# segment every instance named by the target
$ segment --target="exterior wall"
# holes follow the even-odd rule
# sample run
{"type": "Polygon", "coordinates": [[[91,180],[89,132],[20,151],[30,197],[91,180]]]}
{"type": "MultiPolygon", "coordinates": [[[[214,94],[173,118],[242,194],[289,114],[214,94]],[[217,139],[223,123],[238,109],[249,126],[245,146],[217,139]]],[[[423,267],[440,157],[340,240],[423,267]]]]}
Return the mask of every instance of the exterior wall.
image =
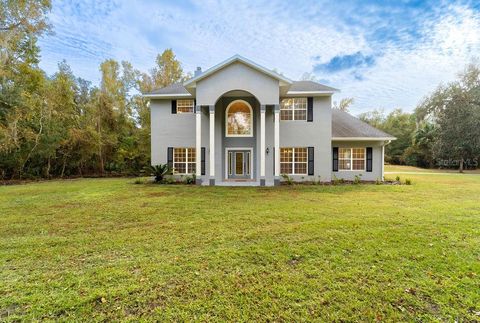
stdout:
{"type": "Polygon", "coordinates": [[[332,169],[333,159],[330,160],[329,169],[331,171],[332,177],[342,178],[346,180],[354,180],[356,175],[361,175],[361,180],[368,181],[374,181],[383,179],[383,166],[382,147],[384,143],[383,141],[332,141],[332,147],[347,148],[361,148],[372,147],[372,172],[360,171],[343,171],[333,172],[332,169]]]}
{"type": "Polygon", "coordinates": [[[151,100],[150,104],[151,116],[151,161],[152,165],[163,164],[167,163],[167,147],[195,147],[195,114],[171,114],[171,100],[151,100]]]}
{"type": "Polygon", "coordinates": [[[197,82],[196,89],[197,105],[210,105],[215,104],[220,97],[227,92],[234,90],[243,90],[249,92],[259,100],[261,104],[278,104],[279,100],[279,81],[270,77],[243,64],[238,62],[232,64],[213,74],[197,82]]]}
{"type": "Polygon", "coordinates": [[[313,122],[301,121],[280,121],[280,147],[314,147],[314,176],[302,175],[294,175],[290,176],[296,181],[299,181],[303,179],[307,181],[316,180],[327,181],[331,181],[331,165],[332,161],[331,136],[332,115],[331,108],[331,96],[315,97],[313,101],[313,122]]]}

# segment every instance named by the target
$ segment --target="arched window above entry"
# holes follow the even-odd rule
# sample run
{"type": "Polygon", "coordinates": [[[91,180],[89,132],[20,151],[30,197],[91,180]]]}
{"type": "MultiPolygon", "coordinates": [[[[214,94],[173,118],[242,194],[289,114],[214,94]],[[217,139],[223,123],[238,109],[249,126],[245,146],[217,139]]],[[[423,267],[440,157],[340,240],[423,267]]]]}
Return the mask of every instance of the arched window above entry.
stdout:
{"type": "Polygon", "coordinates": [[[246,101],[242,100],[235,100],[229,104],[226,110],[226,137],[249,137],[253,136],[253,110],[251,106],[246,101]]]}

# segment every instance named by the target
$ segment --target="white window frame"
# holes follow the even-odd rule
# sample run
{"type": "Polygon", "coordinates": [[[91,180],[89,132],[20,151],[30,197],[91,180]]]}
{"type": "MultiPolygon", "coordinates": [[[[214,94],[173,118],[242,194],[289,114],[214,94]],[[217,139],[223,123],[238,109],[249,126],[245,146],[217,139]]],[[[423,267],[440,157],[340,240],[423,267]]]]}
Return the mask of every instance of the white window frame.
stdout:
{"type": "Polygon", "coordinates": [[[364,147],[339,147],[338,158],[338,171],[344,171],[361,172],[365,172],[366,170],[366,148],[364,147]],[[364,151],[363,165],[363,169],[353,169],[353,161],[356,160],[362,160],[359,158],[353,158],[353,149],[363,149],[364,151]],[[340,158],[340,151],[341,149],[345,149],[350,150],[350,158],[340,158]],[[340,166],[341,165],[340,160],[349,160],[350,162],[350,169],[341,169],[340,166]]]}
{"type": "Polygon", "coordinates": [[[281,172],[282,164],[290,164],[290,162],[282,162],[280,161],[280,173],[288,175],[307,175],[308,173],[308,165],[309,155],[308,147],[280,147],[280,158],[281,160],[281,149],[292,149],[292,160],[291,164],[292,168],[292,173],[283,173],[281,172]],[[297,162],[295,159],[295,150],[297,149],[306,149],[307,157],[306,161],[304,162],[297,162]],[[295,164],[306,164],[305,171],[305,173],[296,173],[295,170],[295,164]]]}
{"type": "Polygon", "coordinates": [[[176,105],[177,103],[177,114],[193,114],[195,109],[194,108],[194,100],[192,99],[178,99],[176,105]],[[190,111],[180,111],[179,108],[188,108],[192,110],[190,111]],[[184,103],[185,105],[182,106],[180,105],[184,103]],[[188,102],[189,104],[187,105],[186,103],[188,102]]]}
{"type": "Polygon", "coordinates": [[[246,101],[244,100],[239,99],[231,102],[227,107],[225,111],[225,136],[228,137],[253,137],[253,118],[254,118],[252,106],[246,101]],[[251,117],[250,120],[250,133],[248,134],[229,134],[228,131],[228,114],[230,107],[234,104],[239,102],[244,103],[249,108],[251,117]]]}
{"type": "MultiPolygon", "coordinates": [[[[196,162],[189,162],[189,154],[188,150],[191,149],[196,152],[196,148],[194,147],[174,147],[173,150],[173,170],[174,170],[173,174],[176,175],[191,175],[194,173],[189,173],[188,170],[188,164],[195,164],[196,166],[196,162]],[[181,149],[185,150],[185,161],[175,161],[175,150],[177,149],[181,149]],[[177,171],[176,170],[175,165],[177,164],[184,164],[185,166],[185,173],[181,173],[177,171]]],[[[195,173],[197,173],[197,170],[195,170],[195,173]]]]}
{"type": "MultiPolygon", "coordinates": [[[[225,148],[225,179],[228,180],[229,178],[229,160],[228,155],[229,157],[229,152],[238,151],[246,151],[250,152],[250,166],[249,164],[250,172],[250,179],[253,179],[253,148],[247,147],[236,147],[234,148],[225,148]]],[[[234,170],[232,168],[232,174],[234,170]]]]}
{"type": "Polygon", "coordinates": [[[280,109],[280,121],[307,121],[308,117],[308,101],[307,97],[296,97],[294,98],[284,98],[281,100],[280,109]],[[282,109],[284,111],[292,111],[292,119],[282,119],[281,117],[281,113],[282,109]],[[283,104],[284,100],[293,100],[293,104],[291,109],[285,109],[283,104]],[[295,115],[295,111],[305,111],[305,118],[303,119],[296,119],[295,115]],[[298,101],[299,100],[305,100],[305,106],[304,110],[303,108],[300,109],[296,107],[296,101],[298,101]]]}

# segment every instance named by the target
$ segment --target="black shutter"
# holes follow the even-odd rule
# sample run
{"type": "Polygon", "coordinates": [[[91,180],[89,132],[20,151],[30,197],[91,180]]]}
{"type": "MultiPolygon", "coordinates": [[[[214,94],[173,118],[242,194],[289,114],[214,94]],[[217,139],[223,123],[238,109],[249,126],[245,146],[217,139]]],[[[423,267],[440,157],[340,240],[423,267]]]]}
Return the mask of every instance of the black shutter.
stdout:
{"type": "Polygon", "coordinates": [[[171,113],[173,114],[177,114],[177,102],[176,100],[172,100],[171,103],[171,113]]]}
{"type": "Polygon", "coordinates": [[[366,150],[366,171],[368,172],[372,172],[373,160],[373,154],[372,147],[367,147],[366,150]]]}
{"type": "Polygon", "coordinates": [[[308,175],[314,175],[314,147],[308,147],[308,175]]]}
{"type": "Polygon", "coordinates": [[[205,147],[202,147],[201,150],[201,175],[205,175],[205,159],[206,151],[205,147]]]}
{"type": "Polygon", "coordinates": [[[168,165],[172,170],[173,166],[173,147],[168,147],[167,150],[167,163],[168,165]]]}
{"type": "Polygon", "coordinates": [[[338,172],[338,147],[333,147],[333,170],[334,172],[338,172]]]}
{"type": "Polygon", "coordinates": [[[313,97],[308,97],[307,100],[307,122],[313,122],[313,97]]]}

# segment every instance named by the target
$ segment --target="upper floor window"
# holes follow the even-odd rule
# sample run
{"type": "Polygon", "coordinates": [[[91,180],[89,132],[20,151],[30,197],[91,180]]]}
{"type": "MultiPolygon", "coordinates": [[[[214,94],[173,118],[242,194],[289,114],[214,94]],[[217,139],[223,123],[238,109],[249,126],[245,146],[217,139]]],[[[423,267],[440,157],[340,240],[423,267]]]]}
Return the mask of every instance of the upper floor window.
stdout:
{"type": "Polygon", "coordinates": [[[365,170],[365,148],[339,148],[339,170],[361,170],[361,171],[365,170]]]}
{"type": "Polygon", "coordinates": [[[246,101],[240,100],[236,100],[229,104],[226,110],[226,137],[251,137],[253,134],[253,112],[252,108],[246,101]]]}
{"type": "Polygon", "coordinates": [[[177,113],[193,113],[194,111],[194,100],[190,99],[183,99],[181,100],[177,100],[177,113]]]}
{"type": "Polygon", "coordinates": [[[307,98],[285,98],[287,99],[282,99],[280,107],[280,120],[300,120],[307,121],[307,98]]]}

